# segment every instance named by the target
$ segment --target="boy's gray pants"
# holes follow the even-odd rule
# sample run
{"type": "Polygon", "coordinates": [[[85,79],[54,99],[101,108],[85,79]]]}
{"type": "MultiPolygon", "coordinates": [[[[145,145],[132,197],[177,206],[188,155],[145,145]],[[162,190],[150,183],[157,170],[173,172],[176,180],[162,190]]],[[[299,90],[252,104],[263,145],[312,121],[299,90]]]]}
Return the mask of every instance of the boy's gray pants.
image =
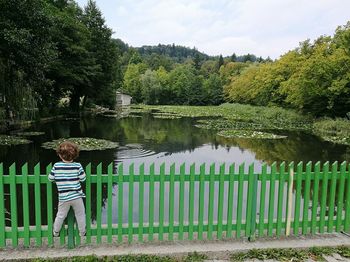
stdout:
{"type": "Polygon", "coordinates": [[[54,222],[53,229],[55,232],[59,232],[61,229],[63,223],[69,211],[70,207],[72,207],[74,211],[75,215],[78,225],[79,231],[81,236],[85,235],[85,229],[86,225],[85,216],[85,209],[84,204],[82,198],[81,198],[73,200],[64,202],[60,202],[59,201],[57,214],[54,222]]]}

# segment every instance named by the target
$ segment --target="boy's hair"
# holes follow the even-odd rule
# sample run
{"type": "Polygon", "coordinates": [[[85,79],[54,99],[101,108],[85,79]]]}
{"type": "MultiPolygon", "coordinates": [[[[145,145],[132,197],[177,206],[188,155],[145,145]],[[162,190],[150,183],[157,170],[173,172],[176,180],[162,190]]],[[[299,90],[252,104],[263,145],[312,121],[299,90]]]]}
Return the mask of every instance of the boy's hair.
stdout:
{"type": "Polygon", "coordinates": [[[79,156],[79,150],[78,146],[74,143],[69,141],[63,141],[65,142],[60,143],[56,151],[59,156],[64,160],[69,161],[71,161],[75,159],[79,156]]]}

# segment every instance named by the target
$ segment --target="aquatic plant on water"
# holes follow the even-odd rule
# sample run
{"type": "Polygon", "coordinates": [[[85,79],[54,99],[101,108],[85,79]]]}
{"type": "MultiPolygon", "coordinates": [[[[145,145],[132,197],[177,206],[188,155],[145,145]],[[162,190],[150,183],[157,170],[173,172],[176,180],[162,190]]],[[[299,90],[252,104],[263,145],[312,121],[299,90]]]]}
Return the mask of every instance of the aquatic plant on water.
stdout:
{"type": "Polygon", "coordinates": [[[28,144],[32,142],[32,141],[26,139],[21,137],[16,136],[0,135],[0,145],[8,146],[24,144],[28,144]]]}
{"type": "Polygon", "coordinates": [[[16,135],[19,136],[38,136],[43,135],[46,133],[44,132],[37,132],[33,131],[30,131],[26,132],[17,132],[16,135]]]}
{"type": "Polygon", "coordinates": [[[56,149],[60,143],[61,143],[68,140],[69,141],[76,143],[81,151],[85,151],[102,150],[117,148],[119,145],[117,142],[113,142],[108,140],[100,139],[85,137],[75,137],[73,138],[61,138],[50,142],[46,142],[42,144],[42,147],[48,149],[56,149]]]}
{"type": "Polygon", "coordinates": [[[222,136],[228,138],[241,138],[260,139],[282,139],[288,137],[286,136],[278,135],[276,134],[258,131],[246,130],[222,130],[216,135],[222,136]]]}

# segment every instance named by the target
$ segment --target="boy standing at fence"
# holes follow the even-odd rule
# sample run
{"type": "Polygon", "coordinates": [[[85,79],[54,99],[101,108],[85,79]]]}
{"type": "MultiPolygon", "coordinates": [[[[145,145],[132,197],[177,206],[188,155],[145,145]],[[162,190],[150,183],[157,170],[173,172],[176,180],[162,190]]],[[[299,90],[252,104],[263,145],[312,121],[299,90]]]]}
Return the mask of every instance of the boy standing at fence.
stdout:
{"type": "Polygon", "coordinates": [[[86,177],[84,170],[81,164],[73,161],[79,156],[79,149],[77,145],[69,141],[65,141],[59,145],[56,151],[62,161],[55,163],[48,177],[49,180],[56,183],[59,197],[58,209],[53,228],[53,235],[58,236],[64,221],[71,206],[73,208],[78,225],[79,231],[81,236],[85,236],[85,229],[86,225],[85,216],[85,209],[83,201],[84,194],[82,190],[80,182],[85,181],[86,177]]]}

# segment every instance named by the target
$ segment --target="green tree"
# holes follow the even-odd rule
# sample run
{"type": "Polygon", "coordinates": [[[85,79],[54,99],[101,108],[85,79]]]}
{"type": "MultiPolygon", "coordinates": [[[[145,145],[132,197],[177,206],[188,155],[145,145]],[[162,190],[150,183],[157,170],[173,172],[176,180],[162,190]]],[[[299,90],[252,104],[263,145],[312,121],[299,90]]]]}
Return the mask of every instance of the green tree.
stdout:
{"type": "Polygon", "coordinates": [[[90,80],[90,86],[85,95],[84,102],[89,96],[95,103],[111,107],[114,105],[115,90],[120,86],[115,86],[117,79],[116,69],[118,52],[116,44],[111,40],[112,30],[106,26],[104,19],[101,12],[96,5],[95,1],[89,0],[84,9],[83,21],[89,32],[89,39],[87,47],[87,50],[94,60],[96,69],[99,69],[90,80]]]}
{"type": "Polygon", "coordinates": [[[146,72],[147,67],[145,64],[141,63],[136,64],[130,63],[132,64],[129,64],[124,75],[124,82],[123,91],[127,93],[133,97],[133,101],[137,103],[143,102],[142,101],[142,92],[141,75],[146,72]]]}
{"type": "Polygon", "coordinates": [[[223,101],[223,86],[219,75],[215,73],[209,76],[209,78],[205,79],[203,85],[205,92],[205,100],[206,104],[218,105],[222,103],[223,101]]]}
{"type": "Polygon", "coordinates": [[[53,6],[52,11],[54,14],[55,24],[52,38],[56,44],[56,48],[59,54],[56,60],[54,60],[50,68],[49,76],[54,82],[54,91],[57,98],[68,96],[70,97],[70,107],[73,112],[80,112],[80,99],[85,96],[90,94],[93,87],[92,80],[101,74],[102,69],[100,65],[96,64],[96,60],[88,49],[90,44],[90,34],[87,28],[82,21],[83,15],[82,9],[74,2],[57,1],[53,1],[53,6]]]}
{"type": "Polygon", "coordinates": [[[50,90],[50,82],[46,76],[47,69],[56,55],[51,37],[52,34],[51,29],[53,22],[46,1],[38,1],[20,0],[6,1],[2,0],[0,3],[0,65],[0,91],[4,99],[7,110],[7,117],[10,117],[9,113],[13,112],[17,118],[24,118],[33,117],[34,110],[37,106],[41,107],[45,103],[45,99],[50,100],[44,94],[50,90]]]}

